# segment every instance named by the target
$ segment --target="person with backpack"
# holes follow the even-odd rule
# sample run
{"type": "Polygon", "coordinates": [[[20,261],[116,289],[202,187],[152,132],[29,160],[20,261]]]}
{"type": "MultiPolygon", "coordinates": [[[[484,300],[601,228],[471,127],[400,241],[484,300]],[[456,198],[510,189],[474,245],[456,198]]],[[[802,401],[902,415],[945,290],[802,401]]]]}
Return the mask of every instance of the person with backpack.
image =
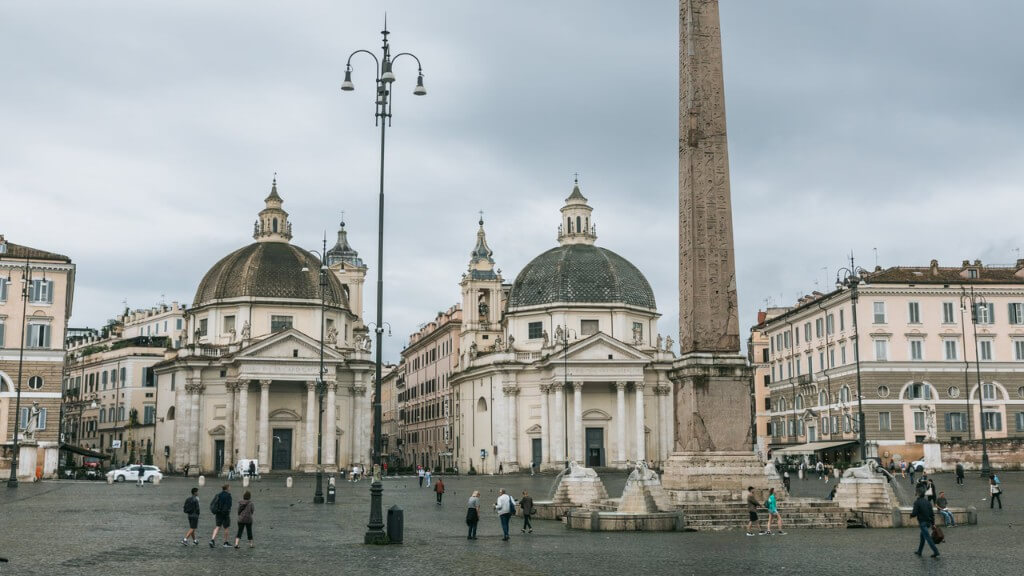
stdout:
{"type": "Polygon", "coordinates": [[[531,518],[534,512],[533,505],[533,501],[532,497],[528,495],[527,491],[524,490],[518,505],[522,511],[523,518],[524,520],[521,532],[526,533],[533,533],[531,518]]]}
{"type": "Polygon", "coordinates": [[[499,495],[494,507],[499,516],[503,534],[502,541],[507,541],[510,539],[509,534],[510,517],[515,514],[515,503],[511,496],[503,489],[499,489],[499,495]]]}
{"type": "Polygon", "coordinates": [[[238,549],[241,537],[243,532],[247,532],[247,538],[250,548],[254,548],[252,529],[254,506],[251,500],[251,491],[245,491],[243,498],[238,507],[238,526],[235,539],[234,548],[238,549]]]}
{"type": "Polygon", "coordinates": [[[196,534],[200,512],[200,507],[199,500],[197,496],[198,488],[194,487],[191,490],[191,494],[186,500],[183,507],[183,511],[187,516],[189,525],[189,529],[181,541],[181,545],[188,545],[188,541],[191,536],[192,545],[198,545],[196,534]]]}
{"type": "Polygon", "coordinates": [[[222,491],[216,495],[210,504],[210,509],[215,517],[215,527],[211,535],[209,546],[215,548],[215,541],[219,530],[223,528],[223,547],[232,547],[229,536],[230,522],[230,516],[232,509],[232,498],[229,491],[230,485],[226,484],[222,486],[222,491]]]}

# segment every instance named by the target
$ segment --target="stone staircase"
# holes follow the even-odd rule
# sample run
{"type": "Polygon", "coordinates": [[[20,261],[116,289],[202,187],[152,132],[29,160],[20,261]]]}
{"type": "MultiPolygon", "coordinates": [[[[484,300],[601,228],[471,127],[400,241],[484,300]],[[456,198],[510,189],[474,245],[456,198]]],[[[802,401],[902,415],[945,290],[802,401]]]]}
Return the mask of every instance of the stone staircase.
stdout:
{"type": "MultiPolygon", "coordinates": [[[[779,503],[779,509],[783,519],[783,530],[810,528],[846,528],[849,512],[835,503],[816,499],[789,498],[779,503]]],[[[725,502],[685,503],[680,506],[683,512],[687,530],[705,531],[745,529],[749,516],[746,502],[725,502]]],[[[767,521],[767,510],[758,510],[762,529],[767,521]]]]}

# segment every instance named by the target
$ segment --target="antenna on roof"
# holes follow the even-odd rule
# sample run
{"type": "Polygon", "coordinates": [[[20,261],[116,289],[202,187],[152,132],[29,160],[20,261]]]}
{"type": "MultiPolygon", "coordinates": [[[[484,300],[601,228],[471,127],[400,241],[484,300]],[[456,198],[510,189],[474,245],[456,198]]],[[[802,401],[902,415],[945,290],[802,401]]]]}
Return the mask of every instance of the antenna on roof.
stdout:
{"type": "Polygon", "coordinates": [[[874,249],[873,247],[875,263],[875,268],[879,267],[878,266],[878,250],[876,246],[874,249]]]}

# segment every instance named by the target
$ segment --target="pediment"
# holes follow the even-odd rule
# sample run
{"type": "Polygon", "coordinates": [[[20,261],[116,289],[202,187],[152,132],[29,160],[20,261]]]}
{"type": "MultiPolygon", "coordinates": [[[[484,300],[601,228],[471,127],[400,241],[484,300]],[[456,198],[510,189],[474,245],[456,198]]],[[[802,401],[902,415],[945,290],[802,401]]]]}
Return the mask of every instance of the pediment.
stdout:
{"type": "Polygon", "coordinates": [[[299,414],[289,409],[281,408],[270,412],[269,416],[269,420],[280,421],[301,421],[299,414]]]}
{"type": "Polygon", "coordinates": [[[542,435],[542,429],[539,424],[536,424],[528,428],[525,432],[528,435],[542,435]]]}
{"type": "Polygon", "coordinates": [[[574,361],[608,361],[609,359],[620,362],[625,361],[650,362],[652,358],[633,347],[603,333],[599,333],[571,344],[565,352],[560,350],[551,356],[551,362],[574,361]]]}
{"type": "Polygon", "coordinates": [[[599,409],[591,409],[585,410],[582,414],[582,419],[592,421],[609,421],[612,419],[611,415],[604,411],[599,409]]]}
{"type": "Polygon", "coordinates": [[[225,435],[226,429],[224,425],[218,425],[213,427],[208,430],[208,434],[212,436],[225,435]]]}
{"type": "MultiPolygon", "coordinates": [[[[320,359],[320,342],[293,328],[270,336],[239,351],[235,357],[239,359],[260,359],[269,358],[284,359],[320,359]]],[[[345,358],[338,351],[329,346],[324,346],[323,350],[325,359],[334,360],[342,360],[345,358]]]]}

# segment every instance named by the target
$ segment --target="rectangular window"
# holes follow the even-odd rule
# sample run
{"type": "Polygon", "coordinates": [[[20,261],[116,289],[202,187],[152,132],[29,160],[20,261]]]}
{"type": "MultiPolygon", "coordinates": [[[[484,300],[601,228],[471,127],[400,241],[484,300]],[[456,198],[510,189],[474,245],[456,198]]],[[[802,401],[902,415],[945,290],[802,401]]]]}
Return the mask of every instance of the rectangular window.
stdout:
{"type": "Polygon", "coordinates": [[[293,325],[293,316],[275,315],[271,315],[271,332],[276,332],[291,329],[293,325]]]}
{"type": "Polygon", "coordinates": [[[177,374],[173,373],[171,375],[170,390],[174,392],[176,385],[176,375],[177,374]]]}
{"type": "Polygon", "coordinates": [[[796,372],[797,376],[800,376],[802,372],[801,371],[801,361],[798,357],[796,360],[796,372]]]}
{"type": "Polygon", "coordinates": [[[599,320],[581,320],[581,331],[580,329],[581,336],[589,336],[598,333],[599,329],[599,320]]]}
{"type": "Polygon", "coordinates": [[[886,323],[885,302],[873,302],[873,322],[876,324],[882,324],[886,323]]]}
{"type": "Polygon", "coordinates": [[[235,315],[228,315],[223,318],[223,331],[226,333],[230,333],[234,332],[235,328],[235,315]]]}
{"type": "Polygon", "coordinates": [[[794,330],[795,345],[799,345],[800,343],[800,331],[799,327],[794,330]]]}
{"type": "Polygon", "coordinates": [[[820,351],[818,356],[818,360],[819,370],[825,370],[826,367],[825,362],[825,355],[824,351],[820,351]]]}
{"type": "Polygon", "coordinates": [[[806,356],[807,364],[807,372],[812,375],[814,372],[813,357],[810,353],[806,356]]]}
{"type": "Polygon", "coordinates": [[[834,332],[834,314],[828,314],[826,318],[826,334],[831,336],[834,332]]]}
{"type": "Polygon", "coordinates": [[[841,331],[845,330],[845,321],[844,310],[840,308],[839,312],[840,330],[841,331]]]}
{"type": "Polygon", "coordinates": [[[951,324],[955,323],[954,308],[954,302],[943,302],[942,307],[943,311],[943,315],[942,322],[945,324],[951,324]]]}
{"type": "Polygon", "coordinates": [[[769,353],[768,348],[762,348],[762,363],[768,363],[769,361],[769,353]]]}
{"type": "Polygon", "coordinates": [[[1016,431],[1020,432],[1024,431],[1024,412],[1016,412],[1016,431]]]}
{"type": "Polygon", "coordinates": [[[205,337],[208,333],[208,318],[204,318],[199,320],[199,324],[198,333],[200,337],[205,337]]]}
{"type": "Polygon", "coordinates": [[[990,361],[993,359],[992,354],[992,340],[979,340],[978,344],[979,348],[979,356],[982,361],[990,361]]]}
{"type": "Polygon", "coordinates": [[[992,431],[1002,431],[1002,424],[1001,413],[997,412],[984,412],[983,423],[985,430],[992,431]]]}
{"type": "Polygon", "coordinates": [[[543,322],[530,322],[528,325],[528,339],[539,339],[543,337],[543,322]]]}
{"type": "Polygon", "coordinates": [[[912,324],[916,324],[920,323],[920,306],[918,302],[910,302],[908,306],[908,322],[912,324]]]}
{"type": "Polygon", "coordinates": [[[824,322],[822,318],[815,319],[815,333],[817,338],[821,338],[823,335],[823,326],[824,322]]]}
{"type": "Polygon", "coordinates": [[[32,280],[30,290],[29,301],[36,304],[51,303],[53,302],[53,280],[32,280]]]}
{"type": "Polygon", "coordinates": [[[1018,303],[1008,303],[1008,309],[1009,323],[1016,325],[1024,324],[1024,303],[1016,302],[1018,303]]]}
{"type": "Polygon", "coordinates": [[[143,425],[150,425],[155,423],[155,416],[156,410],[155,406],[148,405],[144,407],[144,416],[143,425]]]}
{"type": "Polygon", "coordinates": [[[922,431],[926,429],[926,416],[924,412],[920,411],[913,412],[914,430],[917,431],[922,431]]]}
{"type": "Polygon", "coordinates": [[[835,367],[836,363],[835,362],[835,348],[833,348],[835,347],[829,348],[829,367],[835,367]]]}
{"type": "Polygon", "coordinates": [[[994,304],[990,303],[987,304],[983,303],[978,303],[975,307],[975,316],[977,324],[994,324],[994,304]]]}
{"type": "Polygon", "coordinates": [[[910,340],[910,352],[911,360],[919,361],[923,359],[923,340],[910,340]]]}
{"type": "Polygon", "coordinates": [[[878,412],[879,423],[878,428],[881,431],[891,431],[891,412],[878,412]]]}
{"type": "Polygon", "coordinates": [[[958,353],[957,340],[947,339],[944,342],[945,360],[950,360],[954,361],[958,359],[958,353]]]}
{"type": "Polygon", "coordinates": [[[4,320],[0,317],[0,349],[4,348],[5,344],[5,325],[4,320]]]}
{"type": "MultiPolygon", "coordinates": [[[[1015,360],[1020,361],[1024,361],[1024,340],[1015,340],[1014,343],[1015,356],[1015,360]]],[[[0,324],[0,345],[2,345],[2,332],[3,328],[2,324],[0,324]]]]}
{"type": "Polygon", "coordinates": [[[839,420],[838,416],[832,416],[831,421],[831,434],[835,434],[839,432],[839,420]]]}
{"type": "Polygon", "coordinates": [[[0,302],[6,302],[8,295],[8,282],[6,278],[0,278],[0,302]]]}
{"type": "Polygon", "coordinates": [[[179,318],[177,319],[176,320],[176,330],[181,330],[183,326],[183,319],[179,318]]]}
{"type": "Polygon", "coordinates": [[[967,431],[967,421],[965,413],[957,412],[951,412],[946,414],[946,430],[952,432],[962,432],[967,431]]]}
{"type": "Polygon", "coordinates": [[[789,331],[788,331],[783,334],[784,336],[784,345],[785,349],[789,349],[791,345],[791,335],[789,331]]]}
{"type": "Polygon", "coordinates": [[[643,323],[639,322],[633,322],[633,326],[632,331],[634,338],[638,339],[639,342],[643,342],[643,323]]]}
{"type": "MultiPolygon", "coordinates": [[[[809,342],[811,339],[811,326],[810,322],[806,322],[804,326],[804,331],[805,341],[809,342]]],[[[817,335],[819,337],[821,336],[819,328],[817,335]]],[[[820,320],[816,322],[820,325],[820,320]]]]}
{"type": "Polygon", "coordinates": [[[156,383],[155,375],[152,367],[143,367],[143,387],[155,387],[156,383]]]}
{"type": "Polygon", "coordinates": [[[982,385],[983,395],[983,399],[988,401],[992,401],[996,399],[996,390],[994,385],[990,383],[986,383],[982,385]]]}
{"type": "Polygon", "coordinates": [[[27,325],[26,341],[24,345],[28,348],[50,348],[50,326],[47,324],[37,324],[31,323],[27,325]]]}
{"type": "Polygon", "coordinates": [[[875,361],[888,361],[888,356],[887,352],[888,344],[887,340],[883,339],[875,339],[874,343],[875,361]]]}
{"type": "Polygon", "coordinates": [[[846,346],[845,348],[845,345],[840,348],[841,354],[841,365],[846,365],[847,361],[846,346]]]}

